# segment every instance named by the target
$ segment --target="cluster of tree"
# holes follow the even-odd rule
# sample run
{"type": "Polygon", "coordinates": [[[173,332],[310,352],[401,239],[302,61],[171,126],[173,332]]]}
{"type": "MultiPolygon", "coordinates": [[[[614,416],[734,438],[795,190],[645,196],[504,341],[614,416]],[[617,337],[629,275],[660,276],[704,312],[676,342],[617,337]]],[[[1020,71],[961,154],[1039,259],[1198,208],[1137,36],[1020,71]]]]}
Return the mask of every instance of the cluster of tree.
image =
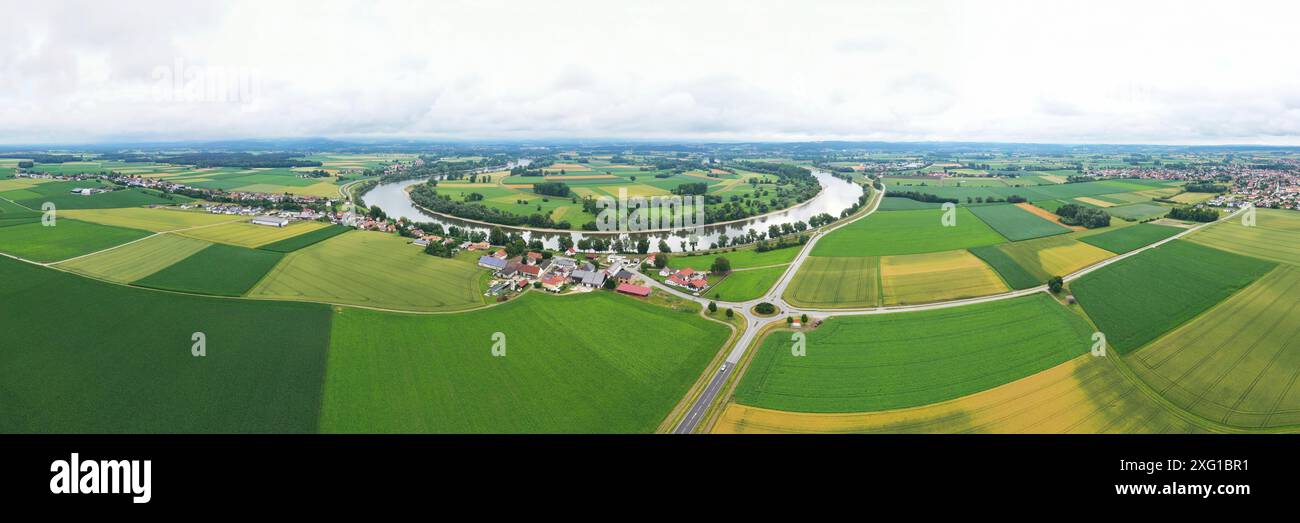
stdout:
{"type": "Polygon", "coordinates": [[[755,251],[760,253],[805,244],[808,240],[807,235],[800,235],[796,237],[782,237],[771,242],[764,240],[756,241],[755,251]]]}
{"type": "Polygon", "coordinates": [[[570,196],[571,192],[569,186],[563,182],[544,182],[532,184],[533,192],[543,195],[562,197],[570,196]]]}
{"type": "Polygon", "coordinates": [[[917,201],[931,203],[957,203],[960,201],[955,198],[950,198],[940,197],[933,194],[914,191],[902,191],[896,192],[892,191],[885,196],[911,199],[917,201]]]}
{"type": "Polygon", "coordinates": [[[804,221],[797,221],[793,223],[785,223],[778,225],[774,224],[769,226],[768,237],[773,239],[780,238],[784,236],[807,230],[808,226],[804,221]]]}
{"type": "Polygon", "coordinates": [[[815,228],[831,224],[837,219],[828,213],[820,213],[809,218],[808,223],[809,226],[815,228]]]}
{"type": "Polygon", "coordinates": [[[1216,220],[1220,217],[1218,211],[1210,208],[1202,207],[1184,206],[1186,207],[1175,207],[1169,211],[1168,217],[1181,220],[1201,222],[1211,222],[1216,220]]]}
{"type": "Polygon", "coordinates": [[[755,306],[754,310],[760,314],[768,315],[776,312],[776,307],[772,304],[768,302],[761,302],[755,306]]]}
{"type": "Polygon", "coordinates": [[[486,206],[480,203],[454,201],[450,197],[437,194],[435,183],[418,184],[410,193],[412,202],[431,211],[468,219],[513,226],[527,226],[545,228],[568,229],[572,225],[567,221],[555,222],[548,216],[537,213],[525,216],[486,206]]]}
{"type": "Polygon", "coordinates": [[[725,275],[730,273],[732,269],[730,261],[726,258],[722,256],[719,256],[715,258],[710,267],[710,272],[713,274],[725,275]]]}
{"type": "MultiPolygon", "coordinates": [[[[62,154],[18,153],[8,153],[6,154],[0,154],[0,158],[11,159],[23,159],[46,164],[59,164],[69,162],[83,161],[81,156],[62,154]]],[[[24,168],[30,168],[30,165],[24,168]]]]}
{"type": "Polygon", "coordinates": [[[303,153],[260,153],[256,154],[244,152],[197,152],[165,156],[143,157],[137,161],[152,161],[176,164],[191,165],[202,168],[213,167],[268,168],[321,167],[322,162],[302,159],[303,153]]]}
{"type": "Polygon", "coordinates": [[[1068,225],[1082,226],[1088,228],[1096,228],[1110,226],[1110,215],[1103,210],[1076,204],[1066,204],[1058,208],[1055,212],[1060,217],[1062,222],[1068,225]]]}
{"type": "Polygon", "coordinates": [[[693,182],[689,183],[684,183],[672,189],[672,193],[678,195],[702,195],[706,193],[708,189],[708,184],[704,182],[693,182]]]}
{"type": "Polygon", "coordinates": [[[967,203],[1022,203],[1027,201],[1026,198],[1016,195],[1011,195],[1004,199],[994,196],[982,197],[978,196],[965,198],[967,203]]]}
{"type": "Polygon", "coordinates": [[[1184,188],[1187,192],[1208,193],[1222,193],[1227,191],[1227,187],[1209,183],[1195,183],[1184,186],[1184,188]]]}

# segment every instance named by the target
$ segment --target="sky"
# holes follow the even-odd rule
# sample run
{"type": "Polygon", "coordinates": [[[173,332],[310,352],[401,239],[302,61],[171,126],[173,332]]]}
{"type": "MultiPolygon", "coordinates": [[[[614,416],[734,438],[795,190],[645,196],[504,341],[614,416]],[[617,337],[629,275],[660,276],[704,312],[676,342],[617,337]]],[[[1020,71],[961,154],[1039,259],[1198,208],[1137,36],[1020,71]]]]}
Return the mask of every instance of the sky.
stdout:
{"type": "Polygon", "coordinates": [[[166,1],[81,2],[0,0],[7,21],[0,33],[0,144],[291,138],[478,140],[603,139],[690,141],[995,141],[1057,143],[1253,144],[1300,145],[1300,56],[1291,37],[1300,7],[1296,2],[823,1],[416,1],[412,2],[166,1]]]}

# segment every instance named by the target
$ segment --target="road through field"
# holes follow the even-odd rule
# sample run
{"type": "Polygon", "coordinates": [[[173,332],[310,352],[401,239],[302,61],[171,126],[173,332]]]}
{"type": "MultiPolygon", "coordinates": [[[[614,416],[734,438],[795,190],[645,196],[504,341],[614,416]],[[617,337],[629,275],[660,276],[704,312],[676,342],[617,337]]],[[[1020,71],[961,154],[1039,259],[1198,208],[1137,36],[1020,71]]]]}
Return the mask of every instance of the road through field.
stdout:
{"type": "MultiPolygon", "coordinates": [[[[766,322],[803,314],[825,317],[895,313],[941,309],[1014,298],[1047,291],[1046,285],[992,295],[916,305],[906,305],[848,309],[799,308],[789,305],[782,297],[800,267],[808,257],[819,240],[835,230],[867,217],[876,212],[885,196],[883,189],[876,191],[874,200],[866,211],[851,219],[814,233],[790,264],[785,272],[772,288],[763,297],[743,302],[717,302],[720,307],[729,307],[745,317],[748,327],[742,337],[734,346],[725,361],[676,427],[673,433],[686,434],[695,431],[746,352],[766,322]],[[780,312],[776,319],[759,317],[751,312],[752,307],[761,302],[768,302],[776,305],[780,312]]],[[[1240,209],[1214,222],[1204,223],[1152,244],[1102,261],[1062,277],[1067,283],[1111,264],[1173,241],[1215,223],[1232,219],[1245,209],[1240,209]]],[[[706,305],[712,300],[686,293],[646,277],[650,284],[680,297],[706,305]]]]}

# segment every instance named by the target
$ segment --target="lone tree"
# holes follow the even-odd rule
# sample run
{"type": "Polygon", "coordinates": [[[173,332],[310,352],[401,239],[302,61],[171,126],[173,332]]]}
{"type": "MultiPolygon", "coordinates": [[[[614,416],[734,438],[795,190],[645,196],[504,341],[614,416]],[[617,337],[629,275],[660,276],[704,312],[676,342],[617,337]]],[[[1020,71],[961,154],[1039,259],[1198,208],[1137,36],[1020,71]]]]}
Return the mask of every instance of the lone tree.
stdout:
{"type": "Polygon", "coordinates": [[[793,321],[793,317],[786,316],[786,322],[788,326],[793,324],[794,319],[793,321]]]}
{"type": "Polygon", "coordinates": [[[808,318],[807,314],[802,314],[801,313],[800,320],[802,324],[806,324],[808,322],[808,318]]]}
{"type": "Polygon", "coordinates": [[[666,267],[668,263],[668,256],[661,252],[655,256],[654,262],[654,266],[659,269],[666,267]]]}
{"type": "Polygon", "coordinates": [[[1063,286],[1063,281],[1062,277],[1058,276],[1052,276],[1047,282],[1050,293],[1057,294],[1062,290],[1063,286]]]}
{"type": "Polygon", "coordinates": [[[713,262],[710,269],[713,274],[728,274],[731,270],[731,264],[727,258],[719,256],[713,262]]]}
{"type": "Polygon", "coordinates": [[[735,315],[733,309],[729,308],[725,310],[725,313],[726,317],[731,318],[735,315]]]}
{"type": "Polygon", "coordinates": [[[604,289],[609,290],[613,290],[616,288],[617,284],[616,280],[612,277],[606,279],[602,285],[604,289]]]}
{"type": "Polygon", "coordinates": [[[717,311],[717,306],[716,302],[710,301],[708,307],[709,313],[713,313],[717,311]]]}

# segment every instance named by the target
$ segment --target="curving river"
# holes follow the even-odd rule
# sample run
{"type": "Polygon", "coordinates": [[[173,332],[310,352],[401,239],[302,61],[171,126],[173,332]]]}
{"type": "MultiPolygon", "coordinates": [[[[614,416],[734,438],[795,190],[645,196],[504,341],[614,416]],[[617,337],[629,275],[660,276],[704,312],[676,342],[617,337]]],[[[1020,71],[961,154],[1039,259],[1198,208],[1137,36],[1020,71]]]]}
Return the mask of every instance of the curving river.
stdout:
{"type": "MultiPolygon", "coordinates": [[[[801,221],[806,222],[814,215],[826,213],[838,218],[841,212],[856,203],[863,193],[862,186],[836,178],[827,172],[813,171],[823,189],[816,197],[802,204],[785,210],[735,222],[705,226],[695,250],[703,250],[715,242],[723,232],[731,239],[746,234],[751,230],[766,233],[770,226],[801,221]]],[[[487,232],[494,226],[425,212],[412,203],[406,191],[406,187],[425,182],[424,178],[379,185],[362,195],[365,204],[380,206],[391,218],[403,217],[413,221],[440,224],[446,227],[454,225],[467,230],[487,232]]],[[[559,237],[567,234],[576,242],[585,237],[620,237],[635,240],[645,236],[651,237],[651,251],[657,251],[658,239],[664,239],[675,253],[691,249],[685,233],[662,232],[652,233],[605,233],[586,231],[565,232],[514,227],[500,225],[507,232],[520,232],[526,240],[541,239],[548,249],[557,249],[559,237]]]]}

